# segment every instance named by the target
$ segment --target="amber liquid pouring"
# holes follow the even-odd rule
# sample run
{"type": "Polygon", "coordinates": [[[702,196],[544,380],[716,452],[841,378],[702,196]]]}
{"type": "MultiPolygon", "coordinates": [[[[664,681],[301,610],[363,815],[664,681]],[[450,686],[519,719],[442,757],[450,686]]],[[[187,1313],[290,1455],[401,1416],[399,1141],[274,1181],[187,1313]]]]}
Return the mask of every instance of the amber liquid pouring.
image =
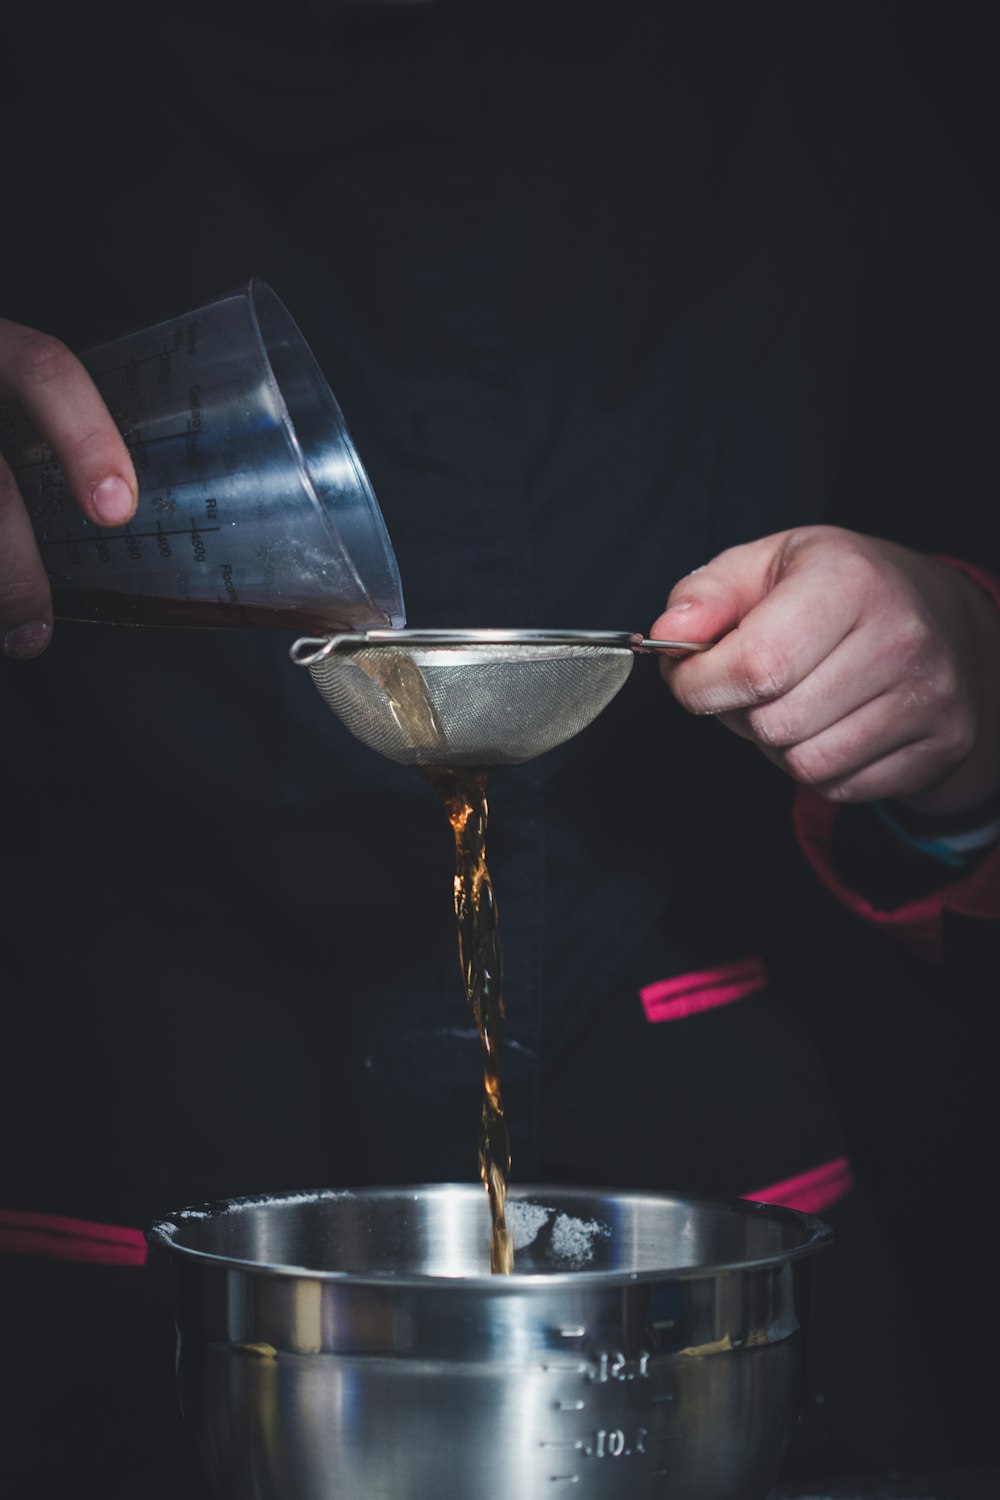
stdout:
{"type": "Polygon", "coordinates": [[[502,955],[499,937],[497,907],[484,853],[488,816],[485,770],[428,770],[424,772],[442,798],[455,837],[456,859],[454,894],[460,961],[468,1001],[479,1033],[483,1063],[484,1088],[479,1151],[480,1173],[489,1198],[491,1214],[491,1271],[508,1275],[513,1269],[513,1245],[506,1221],[506,1199],[511,1162],[509,1140],[500,1090],[500,1060],[503,1038],[502,955]]]}

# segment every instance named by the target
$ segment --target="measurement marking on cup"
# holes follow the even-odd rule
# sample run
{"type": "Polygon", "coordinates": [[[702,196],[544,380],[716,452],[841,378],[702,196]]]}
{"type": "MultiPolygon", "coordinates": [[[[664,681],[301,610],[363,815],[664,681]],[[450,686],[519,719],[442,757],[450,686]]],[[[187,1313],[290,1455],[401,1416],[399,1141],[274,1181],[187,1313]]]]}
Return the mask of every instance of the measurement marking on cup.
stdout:
{"type": "Polygon", "coordinates": [[[143,356],[132,355],[126,362],[108,367],[100,371],[92,372],[92,378],[98,381],[110,375],[125,371],[136,365],[160,360],[166,354],[172,354],[178,352],[177,348],[162,347],[150,354],[143,356]]]}
{"type": "Polygon", "coordinates": [[[169,558],[172,554],[172,549],[169,542],[167,532],[158,522],[157,527],[157,544],[160,555],[165,558],[169,558]]]}
{"type": "MultiPolygon", "coordinates": [[[[58,462],[52,450],[49,448],[47,456],[32,460],[26,460],[16,464],[17,472],[54,465],[58,462]]],[[[186,429],[184,432],[170,433],[142,438],[142,447],[169,442],[177,442],[186,438],[188,434],[186,429]]],[[[136,445],[132,443],[125,443],[131,454],[136,445]]]]}
{"type": "Polygon", "coordinates": [[[23,462],[16,465],[16,472],[34,468],[42,468],[58,463],[51,451],[48,457],[23,462]]]}
{"type": "Polygon", "coordinates": [[[146,447],[164,443],[186,441],[191,435],[192,429],[186,428],[174,432],[148,436],[141,439],[142,445],[146,447]]]}
{"type": "MultiPolygon", "coordinates": [[[[99,540],[103,543],[118,541],[132,541],[141,539],[174,536],[191,536],[192,527],[183,527],[142,532],[132,531],[113,534],[102,529],[91,536],[84,535],[76,537],[52,538],[40,543],[42,547],[58,545],[64,546],[77,545],[83,540],[99,540]]],[[[220,526],[198,526],[197,530],[200,535],[223,530],[220,526]]]]}
{"type": "Polygon", "coordinates": [[[556,1409],[562,1411],[580,1411],[585,1409],[585,1403],[581,1400],[573,1401],[561,1401],[556,1403],[556,1409]]]}
{"type": "Polygon", "coordinates": [[[584,1326],[575,1325],[557,1329],[559,1336],[566,1338],[580,1338],[584,1336],[587,1330],[584,1326]]]}

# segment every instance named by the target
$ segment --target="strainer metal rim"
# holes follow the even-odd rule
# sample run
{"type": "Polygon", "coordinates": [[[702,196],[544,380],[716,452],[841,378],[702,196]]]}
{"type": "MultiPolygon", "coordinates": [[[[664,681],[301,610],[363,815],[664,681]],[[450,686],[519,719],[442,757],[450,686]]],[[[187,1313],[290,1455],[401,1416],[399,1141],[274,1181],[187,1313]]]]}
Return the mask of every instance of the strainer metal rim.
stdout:
{"type": "Polygon", "coordinates": [[[491,628],[448,629],[444,628],[422,629],[402,628],[337,633],[321,637],[302,637],[291,646],[289,654],[294,665],[312,667],[336,651],[383,645],[415,647],[497,645],[538,646],[599,646],[637,651],[699,651],[707,649],[711,642],[686,642],[646,639],[640,633],[585,630],[571,630],[491,628]]]}

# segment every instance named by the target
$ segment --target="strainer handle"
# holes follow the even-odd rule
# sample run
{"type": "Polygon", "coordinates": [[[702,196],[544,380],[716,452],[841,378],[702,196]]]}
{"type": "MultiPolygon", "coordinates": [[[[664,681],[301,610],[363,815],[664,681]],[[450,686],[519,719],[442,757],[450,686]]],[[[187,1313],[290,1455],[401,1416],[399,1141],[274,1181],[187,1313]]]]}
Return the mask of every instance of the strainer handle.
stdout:
{"type": "Polygon", "coordinates": [[[354,633],[341,633],[322,637],[303,637],[296,640],[289,650],[289,657],[293,664],[310,668],[344,645],[352,646],[365,643],[367,637],[354,633]]]}
{"type": "Polygon", "coordinates": [[[678,653],[676,652],[691,653],[705,651],[715,645],[716,641],[696,642],[686,642],[644,638],[637,642],[633,649],[640,652],[662,653],[667,652],[678,653]]]}

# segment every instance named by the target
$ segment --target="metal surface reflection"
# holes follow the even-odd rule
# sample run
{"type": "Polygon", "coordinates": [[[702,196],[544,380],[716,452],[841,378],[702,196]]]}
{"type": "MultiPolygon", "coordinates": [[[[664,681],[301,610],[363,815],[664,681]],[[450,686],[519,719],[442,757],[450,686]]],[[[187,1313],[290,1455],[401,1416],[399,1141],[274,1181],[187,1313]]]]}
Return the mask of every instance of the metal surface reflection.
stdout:
{"type": "Polygon", "coordinates": [[[521,1189],[512,1196],[517,1258],[513,1277],[489,1276],[489,1217],[484,1193],[472,1186],[297,1195],[205,1206],[154,1225],[149,1240],[174,1261],[181,1398],[220,1500],[468,1500],[480,1492],[504,1500],[573,1493],[575,1499],[763,1500],[779,1469],[797,1412],[809,1255],[830,1238],[818,1220],[765,1205],[559,1189],[521,1189]]]}

